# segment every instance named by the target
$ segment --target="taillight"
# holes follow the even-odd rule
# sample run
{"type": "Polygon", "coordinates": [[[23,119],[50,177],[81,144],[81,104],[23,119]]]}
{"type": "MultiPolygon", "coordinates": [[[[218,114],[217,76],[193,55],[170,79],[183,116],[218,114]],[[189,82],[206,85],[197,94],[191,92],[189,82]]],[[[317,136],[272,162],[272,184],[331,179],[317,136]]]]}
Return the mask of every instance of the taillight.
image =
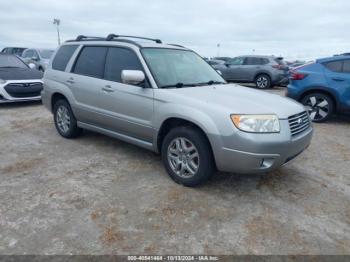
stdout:
{"type": "Polygon", "coordinates": [[[283,65],[277,64],[279,65],[272,65],[272,67],[279,70],[283,70],[284,69],[283,65]]]}
{"type": "Polygon", "coordinates": [[[290,78],[293,80],[303,80],[307,75],[308,74],[304,74],[296,71],[291,71],[290,74],[290,78]]]}

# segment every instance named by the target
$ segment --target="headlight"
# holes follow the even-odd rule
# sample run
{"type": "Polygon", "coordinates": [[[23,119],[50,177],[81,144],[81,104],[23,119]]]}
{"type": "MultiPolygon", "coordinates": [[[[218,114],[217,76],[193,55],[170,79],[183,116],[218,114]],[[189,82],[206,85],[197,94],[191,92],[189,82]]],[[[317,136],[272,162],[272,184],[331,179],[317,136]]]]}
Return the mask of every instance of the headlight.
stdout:
{"type": "Polygon", "coordinates": [[[241,130],[246,132],[257,133],[276,133],[280,132],[280,128],[279,121],[278,117],[275,115],[231,115],[231,119],[236,127],[241,130]]]}
{"type": "Polygon", "coordinates": [[[6,80],[0,79],[0,84],[2,84],[6,83],[6,80]]]}

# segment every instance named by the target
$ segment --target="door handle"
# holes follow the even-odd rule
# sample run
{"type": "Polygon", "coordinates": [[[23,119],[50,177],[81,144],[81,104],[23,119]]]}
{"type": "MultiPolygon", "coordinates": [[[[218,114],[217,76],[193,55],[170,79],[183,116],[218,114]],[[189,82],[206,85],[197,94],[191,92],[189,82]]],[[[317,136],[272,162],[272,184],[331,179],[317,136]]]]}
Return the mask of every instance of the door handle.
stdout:
{"type": "Polygon", "coordinates": [[[104,90],[102,91],[109,93],[114,92],[113,88],[109,85],[107,85],[101,89],[104,90]]]}
{"type": "Polygon", "coordinates": [[[67,83],[74,84],[75,83],[74,78],[68,78],[70,79],[66,80],[67,83]]]}
{"type": "Polygon", "coordinates": [[[345,79],[339,78],[332,78],[332,80],[340,82],[343,81],[345,81],[345,79]]]}

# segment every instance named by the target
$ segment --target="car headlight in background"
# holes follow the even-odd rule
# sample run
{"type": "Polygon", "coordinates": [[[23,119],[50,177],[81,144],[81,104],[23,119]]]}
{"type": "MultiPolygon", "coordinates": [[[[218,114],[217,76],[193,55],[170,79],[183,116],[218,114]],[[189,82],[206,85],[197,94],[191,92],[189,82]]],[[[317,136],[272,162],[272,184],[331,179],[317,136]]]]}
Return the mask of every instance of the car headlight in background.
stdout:
{"type": "Polygon", "coordinates": [[[278,117],[275,115],[231,115],[231,119],[235,126],[239,129],[246,132],[257,133],[276,133],[280,132],[280,126],[278,117]]]}
{"type": "Polygon", "coordinates": [[[0,79],[0,84],[2,84],[6,83],[6,80],[0,79]]]}

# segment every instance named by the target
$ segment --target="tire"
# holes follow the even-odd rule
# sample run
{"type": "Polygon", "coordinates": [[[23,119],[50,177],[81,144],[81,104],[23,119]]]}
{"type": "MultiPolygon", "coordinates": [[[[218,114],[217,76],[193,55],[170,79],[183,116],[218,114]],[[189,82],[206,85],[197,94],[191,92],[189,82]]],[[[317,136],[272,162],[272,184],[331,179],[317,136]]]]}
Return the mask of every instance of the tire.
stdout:
{"type": "Polygon", "coordinates": [[[326,95],[327,94],[319,93],[315,92],[307,95],[302,99],[302,103],[307,109],[310,115],[311,120],[314,122],[324,122],[328,120],[330,118],[334,111],[334,103],[330,96],[326,95]]]}
{"type": "Polygon", "coordinates": [[[166,170],[170,177],[177,183],[190,187],[198,186],[208,180],[215,170],[214,158],[213,157],[210,145],[206,137],[198,129],[191,127],[178,127],[171,130],[165,137],[163,141],[161,150],[162,160],[166,170]]]}
{"type": "Polygon", "coordinates": [[[271,82],[271,78],[266,74],[261,74],[257,75],[255,79],[255,83],[256,87],[260,89],[264,89],[271,88],[272,84],[271,82]]]}
{"type": "Polygon", "coordinates": [[[79,136],[81,133],[82,129],[77,126],[77,121],[75,117],[67,100],[61,99],[54,104],[54,111],[53,109],[54,117],[54,121],[56,129],[61,136],[65,138],[73,138],[79,136]]]}

